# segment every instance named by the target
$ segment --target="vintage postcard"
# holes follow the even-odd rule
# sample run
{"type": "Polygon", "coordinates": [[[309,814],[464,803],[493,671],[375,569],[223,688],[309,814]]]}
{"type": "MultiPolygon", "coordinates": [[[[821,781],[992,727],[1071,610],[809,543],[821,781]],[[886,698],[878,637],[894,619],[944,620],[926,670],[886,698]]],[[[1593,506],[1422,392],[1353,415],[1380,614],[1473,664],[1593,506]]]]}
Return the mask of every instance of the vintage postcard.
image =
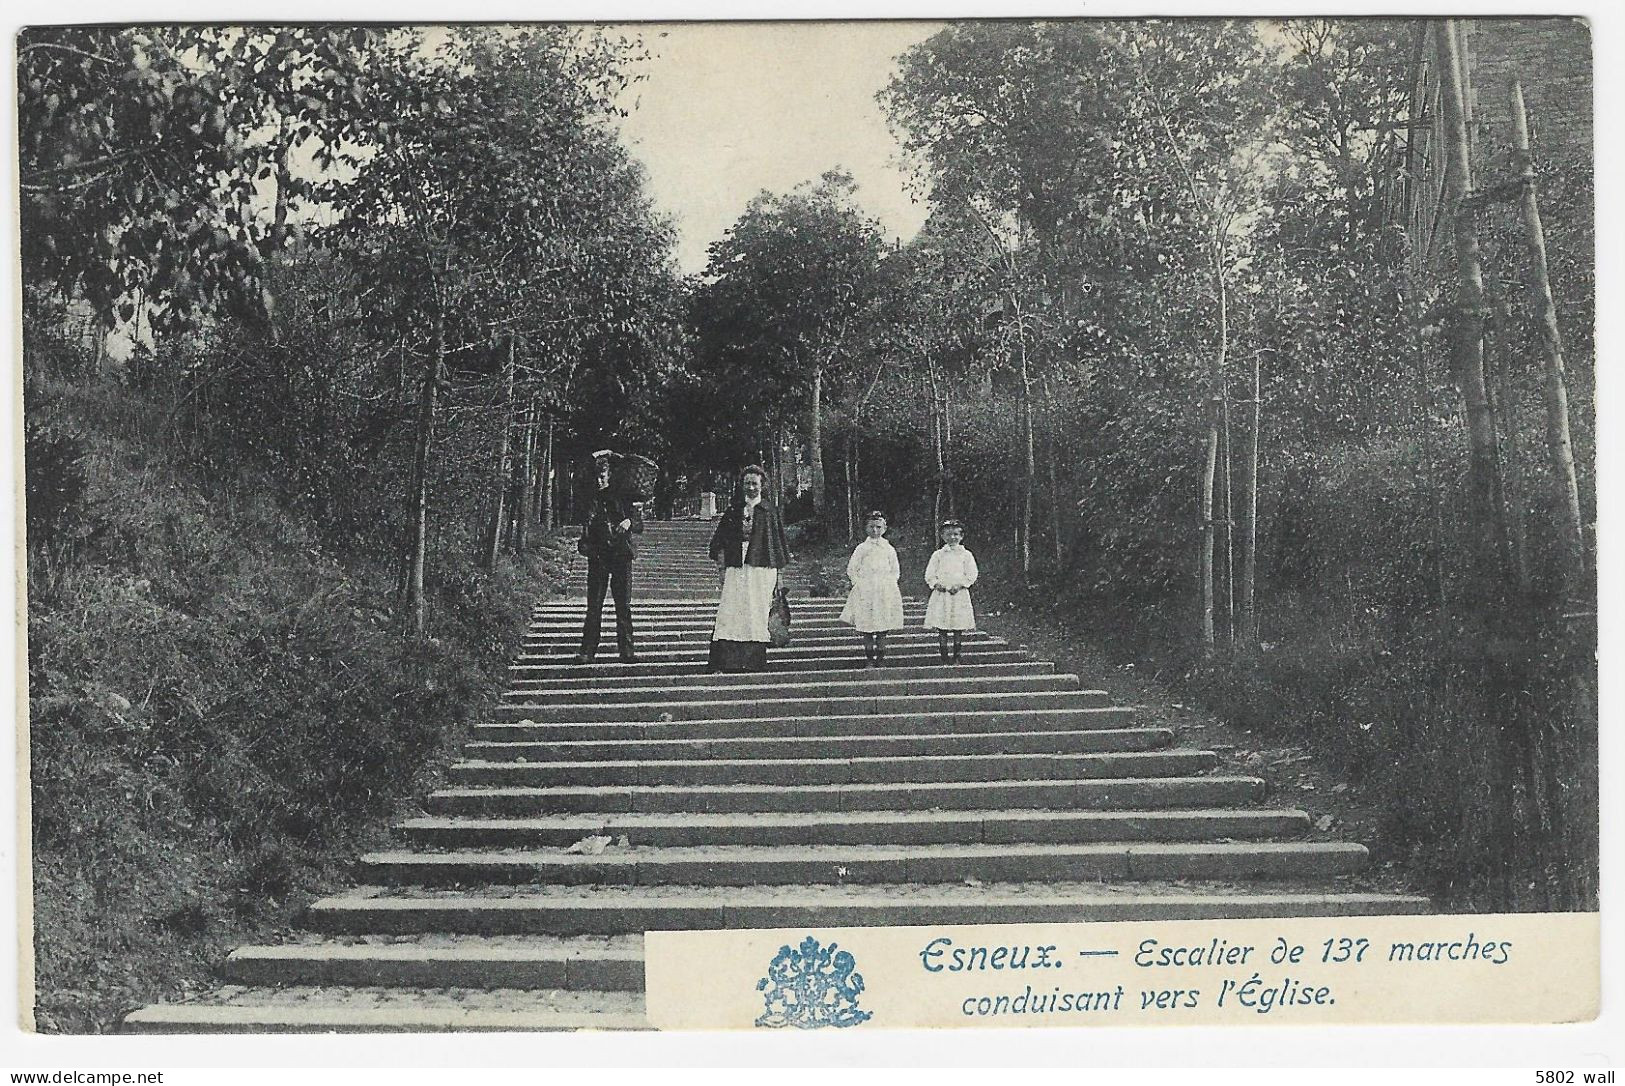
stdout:
{"type": "Polygon", "coordinates": [[[781,1031],[1592,1022],[1601,1010],[1594,68],[1592,25],[1577,16],[1387,16],[612,23],[38,23],[16,34],[22,618],[26,641],[23,1021],[40,1034],[703,1030],[781,1031]]]}

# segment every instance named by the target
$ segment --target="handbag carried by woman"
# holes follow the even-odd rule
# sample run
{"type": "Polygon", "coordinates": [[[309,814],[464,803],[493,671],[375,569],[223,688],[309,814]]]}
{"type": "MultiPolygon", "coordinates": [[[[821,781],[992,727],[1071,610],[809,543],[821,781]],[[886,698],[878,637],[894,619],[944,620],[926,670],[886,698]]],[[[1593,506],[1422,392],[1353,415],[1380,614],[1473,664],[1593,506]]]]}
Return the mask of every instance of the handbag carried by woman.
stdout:
{"type": "Polygon", "coordinates": [[[776,589],[768,617],[768,628],[771,646],[785,648],[791,643],[791,616],[788,589],[781,584],[776,589]]]}

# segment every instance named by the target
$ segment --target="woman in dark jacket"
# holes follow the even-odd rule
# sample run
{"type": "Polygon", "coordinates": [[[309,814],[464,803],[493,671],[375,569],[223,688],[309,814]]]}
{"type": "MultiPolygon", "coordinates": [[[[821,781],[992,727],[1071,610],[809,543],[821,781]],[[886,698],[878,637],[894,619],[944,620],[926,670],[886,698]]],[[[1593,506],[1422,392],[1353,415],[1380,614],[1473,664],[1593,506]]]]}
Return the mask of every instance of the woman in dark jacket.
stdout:
{"type": "Polygon", "coordinates": [[[730,672],[763,670],[766,664],[766,651],[769,645],[768,616],[783,567],[790,557],[782,519],[774,504],[762,496],[766,476],[765,469],[753,464],[743,469],[736,498],[722,516],[710,543],[710,554],[722,575],[722,590],[709,655],[708,670],[730,672]]]}

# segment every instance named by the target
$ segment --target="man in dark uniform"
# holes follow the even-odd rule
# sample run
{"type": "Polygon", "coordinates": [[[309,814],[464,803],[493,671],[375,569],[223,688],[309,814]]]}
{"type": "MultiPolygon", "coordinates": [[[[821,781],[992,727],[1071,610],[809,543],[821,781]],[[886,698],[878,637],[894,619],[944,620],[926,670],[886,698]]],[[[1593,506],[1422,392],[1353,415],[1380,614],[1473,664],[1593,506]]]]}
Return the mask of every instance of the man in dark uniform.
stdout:
{"type": "Polygon", "coordinates": [[[594,452],[595,476],[587,487],[586,520],[578,549],[588,560],[587,609],[580,652],[575,659],[579,663],[589,663],[594,659],[600,637],[602,608],[607,587],[613,596],[616,613],[616,635],[620,661],[635,662],[629,592],[629,582],[635,549],[631,535],[644,531],[641,514],[630,493],[611,474],[611,451],[594,452]]]}

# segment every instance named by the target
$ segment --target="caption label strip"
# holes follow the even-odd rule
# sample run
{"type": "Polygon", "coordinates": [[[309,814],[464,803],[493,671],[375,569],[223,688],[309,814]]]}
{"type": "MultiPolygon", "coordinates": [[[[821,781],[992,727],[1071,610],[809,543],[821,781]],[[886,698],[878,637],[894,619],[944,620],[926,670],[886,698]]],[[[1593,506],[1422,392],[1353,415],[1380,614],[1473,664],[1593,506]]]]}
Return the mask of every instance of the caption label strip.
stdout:
{"type": "Polygon", "coordinates": [[[1415,1023],[1547,1023],[1595,1019],[1600,999],[1600,923],[1597,913],[1350,917],[918,927],[649,932],[645,944],[648,1019],[660,1029],[803,1029],[1260,1024],[1415,1023]]]}

